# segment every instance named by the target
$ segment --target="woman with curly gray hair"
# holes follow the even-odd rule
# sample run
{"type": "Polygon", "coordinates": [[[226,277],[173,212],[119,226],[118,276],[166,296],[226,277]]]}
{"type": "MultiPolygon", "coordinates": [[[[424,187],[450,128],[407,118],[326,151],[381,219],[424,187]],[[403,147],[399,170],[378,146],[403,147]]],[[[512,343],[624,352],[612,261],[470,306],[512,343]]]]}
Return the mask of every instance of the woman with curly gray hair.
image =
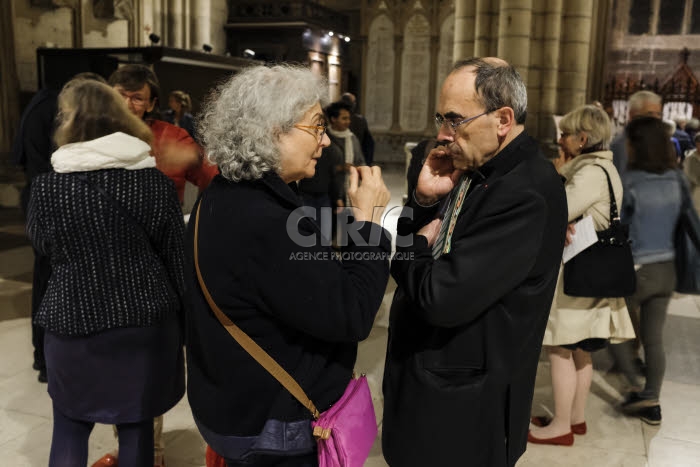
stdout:
{"type": "Polygon", "coordinates": [[[355,219],[339,253],[332,250],[314,219],[305,215],[294,182],[312,176],[323,148],[329,145],[322,105],[326,100],[326,83],[304,67],[281,65],[273,67],[258,66],[245,69],[220,86],[206,104],[198,130],[209,157],[222,171],[197,201],[186,238],[187,326],[189,400],[198,428],[210,447],[226,460],[228,466],[317,466],[316,445],[310,428],[311,414],[230,336],[210,308],[197,278],[195,260],[210,296],[227,317],[258,344],[295,379],[321,412],[339,399],[352,376],[358,342],[368,337],[388,280],[389,235],[378,225],[390,196],[378,167],[350,168],[348,195],[355,219]]]}

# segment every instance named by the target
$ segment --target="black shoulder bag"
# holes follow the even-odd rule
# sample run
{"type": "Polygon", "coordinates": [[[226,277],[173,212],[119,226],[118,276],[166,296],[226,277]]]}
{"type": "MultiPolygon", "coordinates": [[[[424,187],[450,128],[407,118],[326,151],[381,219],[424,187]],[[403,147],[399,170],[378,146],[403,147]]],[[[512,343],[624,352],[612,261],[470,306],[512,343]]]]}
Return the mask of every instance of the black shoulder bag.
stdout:
{"type": "Polygon", "coordinates": [[[631,296],[636,290],[636,277],[633,258],[628,238],[627,227],[621,224],[612,186],[608,172],[598,164],[594,164],[601,168],[606,175],[610,199],[610,226],[605,230],[597,232],[598,241],[564,264],[564,293],[571,296],[604,298],[621,297],[631,296]]]}

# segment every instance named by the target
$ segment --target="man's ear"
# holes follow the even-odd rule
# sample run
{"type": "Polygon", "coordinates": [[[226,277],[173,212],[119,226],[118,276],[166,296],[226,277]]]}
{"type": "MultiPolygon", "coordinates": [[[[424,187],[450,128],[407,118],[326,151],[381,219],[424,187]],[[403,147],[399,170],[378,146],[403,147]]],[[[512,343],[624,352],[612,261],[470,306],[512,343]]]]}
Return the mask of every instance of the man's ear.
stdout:
{"type": "Polygon", "coordinates": [[[501,137],[505,137],[512,129],[516,125],[514,113],[513,109],[509,107],[503,107],[495,111],[498,121],[498,135],[501,137]]]}

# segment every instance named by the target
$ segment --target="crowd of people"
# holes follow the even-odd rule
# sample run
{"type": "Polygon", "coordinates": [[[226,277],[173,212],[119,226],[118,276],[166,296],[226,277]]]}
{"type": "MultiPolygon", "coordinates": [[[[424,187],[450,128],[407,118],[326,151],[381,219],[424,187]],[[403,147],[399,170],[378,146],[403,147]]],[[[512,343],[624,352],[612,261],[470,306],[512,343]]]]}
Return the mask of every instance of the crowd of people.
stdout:
{"type": "Polygon", "coordinates": [[[22,198],[35,257],[32,309],[34,364],[52,399],[54,426],[49,467],[87,465],[88,440],[95,423],[114,424],[119,450],[105,454],[94,466],[165,466],[161,417],[187,393],[195,424],[208,446],[208,465],[306,467],[319,465],[312,414],[230,333],[232,325],[287,372],[322,413],[339,400],[353,376],[358,344],[369,335],[391,274],[397,285],[391,308],[383,387],[382,451],[390,466],[454,465],[466,456],[477,466],[514,466],[529,443],[570,446],[587,431],[585,409],[593,372],[591,353],[608,347],[630,386],[618,409],[649,424],[661,424],[660,395],[665,368],[663,328],[671,295],[675,289],[674,236],[686,189],[700,199],[700,135],[685,133],[697,126],[691,121],[670,132],[662,118],[662,98],[645,90],[630,97],[628,127],[614,137],[608,115],[597,105],[578,106],[561,118],[558,159],[548,160],[525,128],[528,100],[525,84],[514,66],[492,56],[457,62],[442,84],[435,115],[436,137],[416,145],[408,172],[408,200],[398,224],[395,257],[381,218],[391,195],[374,160],[374,140],[352,93],[329,103],[326,80],[298,65],[250,66],[218,85],[193,118],[191,96],[180,90],[170,92],[162,121],[158,116],[160,84],[150,67],[125,64],[106,79],[88,72],[75,77],[58,92],[40,91],[24,112],[15,146],[17,161],[24,166],[28,183],[22,198]],[[574,297],[565,293],[563,250],[576,236],[576,222],[589,215],[596,232],[608,230],[617,211],[629,234],[637,290],[629,297],[574,297]],[[543,347],[551,368],[553,417],[530,414],[536,373],[543,347]],[[182,211],[186,181],[201,191],[186,226],[182,211]]]}

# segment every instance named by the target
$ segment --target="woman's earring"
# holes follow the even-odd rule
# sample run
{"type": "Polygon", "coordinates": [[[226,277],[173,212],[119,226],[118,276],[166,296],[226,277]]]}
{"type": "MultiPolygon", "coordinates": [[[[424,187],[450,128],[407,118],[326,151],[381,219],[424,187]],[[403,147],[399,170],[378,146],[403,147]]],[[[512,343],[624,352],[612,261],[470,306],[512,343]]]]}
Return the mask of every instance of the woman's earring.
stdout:
{"type": "Polygon", "coordinates": [[[583,147],[582,143],[580,146],[579,144],[579,148],[582,148],[583,147]]]}

